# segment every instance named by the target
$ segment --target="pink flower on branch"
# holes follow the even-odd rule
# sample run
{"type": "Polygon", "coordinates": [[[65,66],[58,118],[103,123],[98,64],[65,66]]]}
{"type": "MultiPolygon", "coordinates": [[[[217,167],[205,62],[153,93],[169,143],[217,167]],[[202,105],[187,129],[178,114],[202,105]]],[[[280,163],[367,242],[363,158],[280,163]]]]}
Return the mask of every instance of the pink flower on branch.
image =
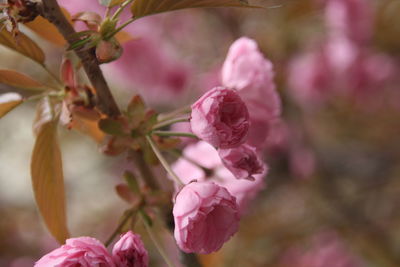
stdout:
{"type": "Polygon", "coordinates": [[[325,19],[330,35],[338,35],[343,36],[359,44],[364,44],[370,41],[373,34],[373,29],[374,13],[370,1],[366,0],[325,0],[325,19]]]}
{"type": "Polygon", "coordinates": [[[250,203],[265,186],[264,178],[268,170],[264,164],[265,169],[262,174],[255,174],[252,176],[256,179],[252,181],[245,179],[236,179],[232,172],[223,165],[217,150],[209,144],[203,141],[197,142],[199,143],[188,145],[183,151],[184,157],[181,158],[172,165],[172,169],[181,179],[184,183],[188,183],[192,180],[203,181],[211,181],[227,189],[231,195],[235,197],[239,210],[241,214],[245,212],[250,203]]]}
{"type": "Polygon", "coordinates": [[[256,148],[246,144],[244,144],[236,148],[230,149],[221,149],[218,151],[221,158],[222,162],[227,169],[231,171],[234,176],[238,179],[247,179],[253,181],[256,179],[252,176],[255,174],[262,174],[265,170],[265,165],[257,153],[256,148]]]}
{"type": "Polygon", "coordinates": [[[42,257],[37,263],[36,261],[35,267],[48,267],[52,266],[63,267],[68,267],[81,266],[88,267],[93,266],[112,267],[116,267],[109,253],[105,247],[101,242],[94,238],[88,237],[79,237],[77,238],[71,238],[66,240],[66,244],[56,249],[42,257]]]}
{"type": "Polygon", "coordinates": [[[273,86],[272,81],[274,75],[271,62],[265,59],[258,49],[257,43],[253,40],[246,37],[242,37],[233,43],[230,48],[222,69],[222,83],[229,88],[233,88],[239,91],[242,90],[251,90],[263,86],[273,86]]]}
{"type": "Polygon", "coordinates": [[[235,91],[233,90],[222,87],[216,87],[205,94],[197,101],[192,106],[192,110],[190,122],[192,131],[200,138],[219,148],[231,148],[236,147],[245,142],[248,134],[250,124],[249,119],[249,114],[246,105],[235,91]]]}
{"type": "Polygon", "coordinates": [[[174,235],[179,248],[185,252],[207,254],[219,250],[225,242],[229,240],[232,235],[237,232],[239,225],[239,216],[238,209],[235,198],[223,187],[211,182],[192,182],[187,185],[178,193],[173,210],[175,225],[174,235]]]}
{"type": "Polygon", "coordinates": [[[149,260],[148,254],[141,239],[139,235],[133,233],[130,231],[121,236],[121,237],[113,247],[112,256],[115,263],[117,267],[147,267],[149,260]]]}
{"type": "Polygon", "coordinates": [[[257,43],[253,40],[246,37],[242,37],[233,43],[230,48],[226,58],[221,72],[222,84],[228,88],[237,90],[239,95],[243,100],[248,108],[251,124],[248,143],[259,148],[263,147],[269,132],[271,122],[280,116],[281,110],[281,103],[280,98],[275,88],[273,66],[271,62],[263,56],[263,54],[259,51],[257,43]]]}

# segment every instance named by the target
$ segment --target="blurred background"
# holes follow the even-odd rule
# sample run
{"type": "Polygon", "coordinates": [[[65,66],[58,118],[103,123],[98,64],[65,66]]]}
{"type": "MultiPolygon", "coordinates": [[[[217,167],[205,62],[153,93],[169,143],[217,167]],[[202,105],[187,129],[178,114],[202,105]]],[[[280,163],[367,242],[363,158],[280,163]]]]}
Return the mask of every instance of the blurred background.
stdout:
{"type": "MultiPolygon", "coordinates": [[[[139,93],[156,111],[168,111],[192,102],[203,93],[220,83],[219,72],[231,43],[243,36],[255,39],[264,55],[274,63],[275,80],[283,105],[282,119],[271,131],[271,138],[265,151],[269,170],[266,189],[257,196],[242,219],[239,232],[217,253],[199,257],[204,266],[349,267],[400,267],[400,0],[266,0],[250,2],[262,5],[266,9],[202,9],[178,11],[141,19],[126,29],[135,39],[125,43],[123,58],[102,67],[120,106],[124,107],[133,94],[139,93]]],[[[46,231],[35,206],[30,179],[30,158],[34,142],[32,127],[36,103],[24,104],[0,119],[0,266],[29,267],[44,254],[59,246],[46,231]]],[[[88,137],[60,127],[60,141],[62,149],[68,208],[68,222],[73,236],[89,235],[104,241],[116,226],[121,215],[128,206],[113,191],[128,163],[124,157],[109,157],[101,154],[96,143],[88,137]]],[[[4,47],[0,47],[0,67],[17,70],[45,82],[51,79],[31,61],[4,47]]],[[[46,53],[46,62],[53,72],[58,74],[63,50],[22,27],[22,31],[34,39],[46,53]]],[[[87,10],[103,12],[96,1],[60,1],[71,14],[87,10]]],[[[145,232],[139,227],[151,257],[150,266],[165,266],[145,232]]],[[[178,258],[173,238],[161,227],[156,226],[172,258],[178,258]]],[[[15,90],[0,84],[0,94],[15,90]]]]}

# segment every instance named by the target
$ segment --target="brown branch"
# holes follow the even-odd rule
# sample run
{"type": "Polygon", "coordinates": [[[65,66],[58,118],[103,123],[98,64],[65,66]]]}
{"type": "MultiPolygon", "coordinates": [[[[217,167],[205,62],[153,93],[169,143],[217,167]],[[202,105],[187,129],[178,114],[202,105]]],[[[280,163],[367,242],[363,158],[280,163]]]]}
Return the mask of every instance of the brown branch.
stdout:
{"type": "MultiPolygon", "coordinates": [[[[97,105],[100,111],[111,117],[119,116],[120,112],[119,109],[113,97],[97,61],[94,49],[84,50],[75,49],[76,53],[81,60],[85,71],[89,79],[97,93],[97,105]]],[[[77,41],[76,37],[74,37],[76,32],[62,12],[56,0],[43,0],[34,6],[39,14],[55,26],[65,39],[70,45],[77,41]]]]}

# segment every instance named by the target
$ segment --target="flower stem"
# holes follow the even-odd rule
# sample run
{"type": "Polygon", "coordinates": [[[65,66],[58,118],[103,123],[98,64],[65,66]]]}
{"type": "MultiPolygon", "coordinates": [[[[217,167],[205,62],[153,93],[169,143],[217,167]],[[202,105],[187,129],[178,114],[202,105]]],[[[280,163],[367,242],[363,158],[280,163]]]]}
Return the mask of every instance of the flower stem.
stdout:
{"type": "Polygon", "coordinates": [[[172,169],[168,162],[166,160],[157,146],[149,135],[146,135],[146,139],[152,148],[157,157],[167,172],[175,181],[178,185],[183,186],[184,184],[180,179],[175,173],[172,169]]]}
{"type": "Polygon", "coordinates": [[[164,131],[152,131],[152,134],[160,136],[171,137],[173,136],[188,137],[196,139],[198,139],[199,138],[195,135],[191,133],[184,132],[180,132],[164,131]]]}
{"type": "Polygon", "coordinates": [[[148,223],[143,214],[142,211],[139,211],[140,217],[142,220],[146,230],[149,235],[150,238],[156,247],[162,257],[166,263],[169,267],[175,267],[175,266],[171,261],[164,250],[160,243],[157,239],[154,233],[152,228],[148,223]]]}
{"type": "Polygon", "coordinates": [[[191,106],[189,105],[187,106],[185,106],[178,109],[170,112],[168,113],[160,114],[159,117],[159,122],[162,122],[173,119],[177,116],[181,114],[187,114],[191,112],[191,106]]]}
{"type": "Polygon", "coordinates": [[[133,209],[126,211],[120,223],[111,235],[107,240],[105,243],[106,248],[107,247],[112,243],[116,236],[120,233],[122,229],[128,221],[134,214],[136,211],[133,209]]]}
{"type": "Polygon", "coordinates": [[[192,164],[201,169],[202,169],[205,174],[206,178],[207,177],[215,176],[214,170],[210,168],[205,167],[200,164],[196,161],[188,157],[182,153],[176,150],[169,150],[168,152],[172,155],[177,158],[177,159],[182,158],[192,164]]]}
{"type": "Polygon", "coordinates": [[[158,123],[153,126],[153,130],[155,130],[163,127],[168,126],[175,123],[184,122],[188,122],[189,120],[188,116],[183,118],[179,118],[163,121],[162,121],[158,123]]]}

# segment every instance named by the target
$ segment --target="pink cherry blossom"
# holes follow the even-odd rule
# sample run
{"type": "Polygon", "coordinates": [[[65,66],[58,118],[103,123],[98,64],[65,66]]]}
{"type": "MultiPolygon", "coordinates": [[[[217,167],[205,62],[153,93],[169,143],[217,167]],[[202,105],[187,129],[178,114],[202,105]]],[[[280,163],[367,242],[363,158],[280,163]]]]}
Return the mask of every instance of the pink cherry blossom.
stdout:
{"type": "Polygon", "coordinates": [[[87,237],[79,237],[77,238],[71,238],[66,240],[66,244],[56,249],[42,257],[37,263],[36,261],[35,267],[47,267],[51,266],[64,267],[72,267],[76,266],[89,267],[95,266],[102,267],[116,267],[109,253],[102,243],[95,238],[87,237]]]}
{"type": "Polygon", "coordinates": [[[256,148],[246,144],[244,144],[236,148],[230,149],[219,149],[218,152],[222,160],[222,162],[227,169],[231,171],[234,176],[238,179],[246,179],[254,181],[256,179],[252,176],[255,174],[262,174],[265,170],[265,165],[256,151],[256,148]]]}
{"type": "Polygon", "coordinates": [[[208,254],[220,249],[224,243],[230,239],[232,235],[237,232],[239,225],[239,217],[238,208],[234,197],[224,188],[212,182],[193,182],[186,185],[177,195],[173,211],[175,226],[174,236],[180,249],[188,253],[195,253],[208,254]]]}
{"type": "Polygon", "coordinates": [[[205,94],[192,105],[192,110],[190,122],[192,131],[200,138],[219,148],[231,148],[236,147],[245,142],[248,134],[250,124],[249,119],[249,114],[246,105],[235,91],[233,90],[222,87],[216,87],[205,94]]]}
{"type": "Polygon", "coordinates": [[[264,116],[271,118],[279,116],[281,112],[281,104],[279,96],[275,89],[275,83],[273,82],[274,74],[272,63],[267,59],[263,55],[259,50],[257,43],[253,40],[246,37],[242,37],[234,42],[230,48],[226,58],[221,72],[222,80],[222,84],[226,87],[238,90],[239,95],[241,96],[249,107],[249,110],[254,107],[255,111],[259,110],[263,110],[264,116]]]}
{"type": "Polygon", "coordinates": [[[246,37],[242,37],[233,43],[230,48],[224,63],[222,70],[222,82],[226,87],[233,88],[239,91],[244,89],[251,91],[260,87],[264,87],[266,86],[273,87],[272,80],[274,75],[271,62],[265,59],[258,49],[257,43],[253,40],[246,37]]]}
{"type": "Polygon", "coordinates": [[[147,267],[149,260],[148,253],[144,246],[144,245],[139,235],[132,233],[132,231],[128,231],[123,235],[121,235],[120,239],[116,242],[113,248],[112,255],[114,261],[117,267],[147,267]]]}
{"type": "Polygon", "coordinates": [[[105,72],[105,75],[121,88],[138,93],[143,97],[146,102],[151,105],[156,105],[170,101],[184,96],[184,93],[189,81],[190,73],[189,67],[176,59],[173,51],[160,45],[161,40],[151,37],[141,36],[140,38],[129,41],[122,45],[124,51],[120,59],[102,67],[105,72]]]}
{"type": "Polygon", "coordinates": [[[251,126],[248,141],[251,145],[262,148],[264,145],[269,132],[271,121],[279,117],[281,110],[281,103],[279,95],[276,91],[273,79],[274,73],[272,63],[267,59],[263,55],[259,50],[257,43],[253,40],[246,37],[242,37],[233,43],[230,48],[224,63],[221,74],[222,78],[222,84],[229,88],[238,90],[238,93],[246,104],[249,110],[251,126]]]}
{"type": "Polygon", "coordinates": [[[342,35],[357,43],[364,43],[369,41],[372,35],[373,29],[373,17],[372,6],[368,0],[326,0],[325,18],[330,34],[335,35],[342,35]]]}
{"type": "Polygon", "coordinates": [[[231,195],[235,197],[239,208],[240,213],[245,213],[249,204],[265,186],[264,178],[267,172],[267,167],[262,174],[256,174],[252,176],[256,179],[253,181],[242,179],[236,179],[232,172],[223,165],[220,157],[216,149],[209,144],[203,141],[199,141],[198,143],[189,145],[183,150],[184,157],[181,158],[172,165],[172,167],[175,172],[181,179],[184,183],[188,183],[194,179],[200,181],[211,181],[219,185],[224,187],[229,191],[231,195]]]}
{"type": "Polygon", "coordinates": [[[350,250],[339,236],[333,231],[326,230],[317,233],[312,237],[308,245],[294,246],[287,251],[282,257],[281,262],[284,266],[309,267],[323,267],[327,266],[342,267],[358,267],[365,266],[365,263],[350,250]]]}
{"type": "Polygon", "coordinates": [[[342,36],[333,36],[312,51],[307,52],[293,60],[289,70],[289,82],[290,92],[297,102],[307,108],[320,106],[334,97],[344,97],[353,100],[361,106],[367,106],[370,108],[378,103],[382,90],[393,75],[394,71],[393,61],[389,58],[383,55],[374,53],[365,48],[360,47],[350,40],[342,36]]]}

